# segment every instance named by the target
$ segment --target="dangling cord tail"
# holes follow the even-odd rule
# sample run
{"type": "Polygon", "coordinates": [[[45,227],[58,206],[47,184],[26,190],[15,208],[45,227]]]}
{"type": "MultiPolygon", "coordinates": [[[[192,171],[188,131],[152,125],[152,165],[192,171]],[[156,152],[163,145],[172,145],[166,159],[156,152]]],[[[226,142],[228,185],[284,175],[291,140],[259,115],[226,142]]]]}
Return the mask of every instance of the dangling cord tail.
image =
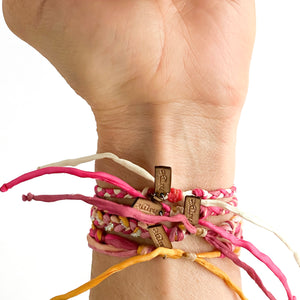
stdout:
{"type": "Polygon", "coordinates": [[[147,171],[141,167],[125,159],[121,159],[116,155],[112,153],[108,152],[104,153],[100,153],[75,159],[71,159],[65,160],[59,162],[53,163],[39,167],[37,168],[39,169],[47,167],[53,167],[76,166],[80,164],[85,163],[96,160],[107,158],[111,159],[115,162],[121,165],[131,171],[150,181],[154,182],[154,177],[147,171]]]}
{"type": "MultiPolygon", "coordinates": [[[[296,297],[292,295],[285,276],[284,275],[281,271],[274,263],[269,256],[261,252],[251,243],[247,241],[238,238],[230,234],[220,227],[218,227],[208,222],[203,220],[199,220],[199,225],[206,227],[218,234],[223,238],[224,238],[231,242],[233,245],[245,248],[268,267],[281,282],[283,285],[286,291],[289,300],[296,300],[296,297]]],[[[207,242],[210,242],[209,238],[207,242]]]]}
{"type": "MultiPolygon", "coordinates": [[[[23,201],[37,200],[35,201],[53,202],[66,199],[77,200],[82,200],[85,202],[96,206],[100,209],[106,209],[112,213],[134,218],[146,223],[157,223],[166,221],[175,222],[182,222],[190,233],[194,234],[197,232],[197,228],[190,224],[185,216],[180,214],[171,217],[163,216],[154,216],[146,215],[139,211],[133,208],[124,206],[107,200],[96,197],[88,197],[81,195],[43,195],[35,196],[29,193],[27,196],[23,196],[23,201]]],[[[248,242],[233,237],[224,230],[205,221],[199,219],[199,224],[210,229],[231,242],[235,245],[243,247],[250,251],[253,255],[266,264],[269,268],[280,280],[288,293],[289,299],[293,299],[285,277],[276,265],[271,260],[268,256],[259,251],[255,246],[248,242]]],[[[242,265],[240,264],[241,267],[247,266],[245,269],[248,273],[258,284],[269,298],[270,299],[275,299],[273,295],[265,289],[255,271],[246,264],[242,265]]]]}
{"type": "Polygon", "coordinates": [[[166,256],[170,258],[177,259],[183,257],[196,262],[211,272],[222,279],[231,289],[237,293],[242,300],[247,300],[240,288],[234,284],[231,280],[228,275],[218,268],[205,260],[204,258],[211,258],[220,257],[220,252],[218,251],[213,252],[209,253],[203,253],[195,254],[187,253],[182,250],[178,249],[171,249],[160,247],[150,253],[143,255],[138,255],[125,260],[122,262],[111,267],[97,277],[77,288],[65,294],[57,296],[50,300],[66,300],[76,296],[94,287],[113,274],[122,270],[128,267],[141,262],[149,261],[158,256],[166,256]]]}
{"type": "Polygon", "coordinates": [[[149,215],[145,214],[134,208],[116,203],[103,199],[96,197],[89,197],[82,195],[78,194],[52,195],[34,195],[29,193],[27,196],[23,194],[23,201],[29,201],[33,200],[47,202],[53,202],[63,200],[81,200],[89,204],[94,205],[101,210],[106,210],[113,214],[121,215],[127,217],[133,218],[148,224],[153,224],[163,222],[179,222],[183,223],[187,231],[193,234],[196,234],[197,228],[191,224],[188,220],[185,215],[179,214],[171,217],[165,216],[157,216],[149,215]]]}
{"type": "MultiPolygon", "coordinates": [[[[154,182],[154,178],[151,174],[141,167],[125,159],[120,158],[114,154],[109,152],[104,153],[100,153],[96,154],[75,159],[70,159],[46,165],[38,168],[43,168],[53,166],[76,166],[80,164],[89,162],[95,160],[100,160],[106,158],[112,159],[112,160],[133,172],[141,176],[150,181],[154,182]]],[[[265,229],[275,234],[287,247],[293,254],[296,261],[300,268],[300,259],[299,255],[290,245],[277,230],[275,230],[270,226],[266,224],[254,216],[251,216],[241,211],[237,208],[230,205],[222,201],[216,200],[202,200],[203,206],[210,206],[215,205],[222,208],[227,209],[232,212],[239,215],[245,219],[260,227],[265,229]],[[206,204],[211,201],[215,202],[213,203],[206,204]]],[[[183,194],[190,194],[191,190],[183,194]]]]}
{"type": "Polygon", "coordinates": [[[253,268],[239,259],[237,255],[228,249],[222,242],[215,238],[209,237],[209,235],[207,235],[205,239],[208,242],[212,245],[218,250],[222,252],[223,255],[230,259],[238,266],[244,269],[248,274],[255,282],[270,300],[276,300],[276,299],[271,292],[267,290],[262,281],[258,275],[253,268]]]}
{"type": "MultiPolygon", "coordinates": [[[[46,168],[25,174],[7,184],[4,184],[0,189],[3,192],[7,191],[10,188],[19,183],[41,175],[55,173],[67,173],[81,177],[86,177],[98,179],[111,183],[118,186],[134,196],[136,196],[135,192],[140,194],[137,196],[142,196],[140,195],[142,194],[135,190],[124,182],[117,178],[117,180],[119,180],[122,182],[121,185],[115,184],[117,183],[113,180],[111,182],[109,178],[99,178],[101,173],[109,176],[114,177],[114,176],[104,173],[100,172],[94,173],[96,172],[88,172],[70,168],[54,168],[50,171],[51,167],[50,168],[46,168]],[[122,188],[122,183],[125,184],[125,188],[122,188]],[[38,172],[35,174],[31,174],[35,172],[38,172]],[[134,190],[133,194],[132,190],[134,190]],[[61,169],[59,170],[56,169],[61,169]],[[37,171],[42,171],[40,172],[37,171]],[[32,177],[30,176],[33,175],[32,177]],[[129,190],[132,189],[131,191],[129,190]]],[[[294,253],[296,260],[298,259],[297,254],[298,253],[294,253]]],[[[279,234],[274,233],[279,237],[280,238],[279,234]]],[[[284,243],[290,248],[286,242],[284,243]]]]}
{"type": "MultiPolygon", "coordinates": [[[[114,154],[109,152],[104,153],[100,153],[96,154],[75,159],[70,159],[46,165],[38,168],[39,169],[46,169],[50,167],[76,166],[80,164],[95,160],[98,160],[106,158],[112,159],[112,160],[133,172],[141,176],[150,181],[154,182],[154,178],[151,174],[141,167],[125,159],[120,158],[114,154]]],[[[261,227],[275,234],[287,247],[293,254],[296,261],[300,268],[300,259],[299,255],[281,235],[270,226],[266,224],[254,216],[251,216],[241,211],[237,208],[222,201],[218,200],[202,200],[202,204],[205,206],[210,206],[214,205],[228,210],[261,227]]],[[[9,188],[8,184],[1,187],[1,191],[4,192],[9,188]]],[[[191,190],[183,193],[185,195],[191,194],[191,190]]],[[[85,171],[78,170],[78,171],[85,172],[85,171]]],[[[62,172],[56,172],[59,173],[64,173],[62,172]]],[[[85,176],[79,176],[82,177],[87,177],[85,176]]],[[[41,174],[40,176],[45,174],[41,174]]]]}
{"type": "Polygon", "coordinates": [[[85,171],[73,168],[63,167],[46,167],[48,168],[39,169],[22,175],[13,180],[8,183],[4,184],[0,189],[1,192],[5,192],[9,189],[23,182],[40,176],[57,173],[65,173],[83,178],[87,178],[96,179],[110,183],[119,187],[131,195],[135,197],[140,197],[145,198],[143,194],[136,190],[128,184],[122,180],[117,177],[107,173],[103,172],[93,172],[85,171]]]}
{"type": "Polygon", "coordinates": [[[273,229],[271,226],[265,223],[261,220],[255,216],[250,215],[231,205],[223,201],[217,200],[203,200],[202,199],[201,204],[205,206],[217,206],[230,211],[237,215],[241,216],[244,219],[266,230],[271,232],[277,236],[286,246],[293,254],[296,261],[299,267],[300,267],[300,259],[299,255],[282,236],[282,235],[278,233],[278,230],[273,229]]]}

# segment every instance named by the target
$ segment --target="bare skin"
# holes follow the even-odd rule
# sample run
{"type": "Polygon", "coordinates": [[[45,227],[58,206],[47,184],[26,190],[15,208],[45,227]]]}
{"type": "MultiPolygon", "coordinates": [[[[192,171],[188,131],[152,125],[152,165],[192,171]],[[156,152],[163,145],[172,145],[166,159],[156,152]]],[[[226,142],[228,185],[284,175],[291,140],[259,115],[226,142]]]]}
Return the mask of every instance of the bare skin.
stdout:
{"type": "MultiPolygon", "coordinates": [[[[140,165],[152,173],[155,165],[170,165],[173,170],[173,186],[185,190],[197,187],[209,189],[230,187],[234,182],[235,138],[241,110],[247,94],[249,69],[255,37],[255,0],[155,0],[120,0],[116,1],[100,0],[3,0],[3,12],[9,28],[17,35],[35,48],[51,62],[74,90],[88,102],[94,112],[98,134],[98,152],[109,151],[140,165]]],[[[157,259],[150,262],[132,267],[113,276],[91,291],[90,299],[126,299],[238,299],[224,283],[196,265],[184,260],[157,259]]],[[[108,161],[96,162],[96,170],[105,171],[118,176],[139,190],[150,184],[108,161]]],[[[92,277],[123,259],[93,253],[92,277]]],[[[210,247],[203,241],[193,236],[173,245],[191,251],[205,251],[210,247]]],[[[226,260],[217,259],[211,261],[230,274],[234,282],[240,284],[239,269],[226,260]]]]}

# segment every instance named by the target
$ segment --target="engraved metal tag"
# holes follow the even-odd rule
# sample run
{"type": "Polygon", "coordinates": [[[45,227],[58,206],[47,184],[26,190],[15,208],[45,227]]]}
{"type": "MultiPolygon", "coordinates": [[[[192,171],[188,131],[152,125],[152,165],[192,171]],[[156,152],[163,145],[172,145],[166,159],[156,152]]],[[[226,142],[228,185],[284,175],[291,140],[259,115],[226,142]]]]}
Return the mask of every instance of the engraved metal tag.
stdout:
{"type": "Polygon", "coordinates": [[[162,205],[159,203],[155,203],[147,199],[138,198],[132,207],[137,209],[142,212],[146,214],[153,215],[159,215],[162,210],[162,205]]]}
{"type": "Polygon", "coordinates": [[[196,225],[198,224],[201,206],[201,199],[200,197],[192,196],[187,196],[185,197],[184,208],[184,213],[188,220],[192,225],[196,225]]]}
{"type": "Polygon", "coordinates": [[[155,195],[159,197],[167,195],[170,192],[171,188],[171,167],[159,166],[155,166],[155,195]]]}
{"type": "Polygon", "coordinates": [[[156,247],[163,247],[172,249],[172,245],[162,225],[160,224],[158,225],[154,225],[148,226],[148,229],[151,237],[156,247]]]}

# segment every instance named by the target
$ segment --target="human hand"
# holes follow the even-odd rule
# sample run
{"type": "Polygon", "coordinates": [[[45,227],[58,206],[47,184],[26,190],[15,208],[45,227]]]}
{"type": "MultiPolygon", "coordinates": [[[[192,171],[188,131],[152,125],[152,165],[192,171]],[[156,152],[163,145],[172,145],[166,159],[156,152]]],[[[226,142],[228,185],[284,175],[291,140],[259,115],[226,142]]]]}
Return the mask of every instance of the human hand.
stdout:
{"type": "MultiPolygon", "coordinates": [[[[172,186],[186,190],[198,187],[210,190],[233,185],[235,134],[240,112],[247,94],[249,66],[255,37],[255,19],[254,0],[155,0],[118,0],[111,1],[105,0],[2,0],[5,20],[12,31],[35,48],[51,62],[75,91],[91,105],[97,121],[99,139],[98,152],[109,151],[140,165],[152,172],[155,165],[172,165],[172,186]]],[[[143,293],[155,300],[153,286],[159,287],[157,293],[164,291],[173,299],[182,299],[184,290],[169,284],[161,285],[157,270],[168,275],[169,282],[176,282],[178,267],[182,270],[182,284],[194,287],[188,290],[193,295],[198,295],[200,287],[203,299],[216,299],[216,293],[230,300],[234,295],[220,284],[212,280],[202,286],[197,282],[192,282],[190,277],[206,279],[206,275],[191,267],[183,268],[179,265],[168,266],[162,265],[158,268],[154,263],[152,272],[146,265],[133,270],[127,277],[136,285],[129,291],[126,279],[110,281],[109,285],[94,290],[91,299],[97,299],[104,294],[111,300],[116,294],[116,289],[111,290],[110,286],[119,287],[119,293],[131,299],[137,299],[136,290],[143,285],[143,293]],[[138,274],[149,274],[150,282],[138,274]]],[[[101,161],[96,164],[96,170],[112,173],[138,189],[148,186],[145,181],[108,162],[101,161]]],[[[112,264],[113,258],[94,254],[92,271],[97,273],[107,264],[112,264]]],[[[191,238],[179,246],[204,250],[208,246],[201,240],[191,238]]],[[[239,271],[229,263],[221,261],[222,268],[230,274],[239,283],[239,271]]]]}
{"type": "Polygon", "coordinates": [[[228,109],[233,113],[239,113],[247,93],[249,67],[255,36],[255,15],[254,0],[241,1],[237,0],[200,0],[187,1],[183,0],[133,1],[125,0],[113,1],[97,0],[87,1],[3,0],[3,9],[6,22],[12,31],[39,51],[53,64],[74,90],[90,104],[94,111],[110,111],[122,106],[140,103],[150,103],[157,104],[177,102],[195,102],[201,107],[201,111],[206,117],[221,118],[228,117],[228,109]]]}

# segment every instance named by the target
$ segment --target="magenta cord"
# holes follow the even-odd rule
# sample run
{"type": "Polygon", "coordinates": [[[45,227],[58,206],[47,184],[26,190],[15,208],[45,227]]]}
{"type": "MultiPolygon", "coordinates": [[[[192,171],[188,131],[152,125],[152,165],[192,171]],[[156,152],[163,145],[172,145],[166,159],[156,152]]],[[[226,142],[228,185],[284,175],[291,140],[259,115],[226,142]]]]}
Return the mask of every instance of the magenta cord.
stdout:
{"type": "Polygon", "coordinates": [[[0,189],[1,192],[5,192],[15,186],[21,183],[40,176],[51,174],[61,173],[65,173],[79,177],[83,178],[87,178],[96,179],[118,186],[119,187],[131,195],[135,197],[140,197],[145,198],[143,195],[125,182],[117,177],[111,175],[104,172],[92,172],[80,170],[75,168],[65,167],[47,167],[40,169],[36,170],[26,173],[7,183],[2,185],[0,189]]]}
{"type": "Polygon", "coordinates": [[[232,243],[233,245],[241,247],[246,249],[267,266],[275,275],[281,282],[286,290],[287,294],[289,300],[296,300],[296,297],[292,295],[289,287],[286,278],[279,268],[273,262],[270,257],[260,251],[251,243],[247,241],[239,239],[232,235],[228,233],[222,228],[216,226],[208,222],[203,220],[199,220],[199,225],[206,227],[215,232],[232,243]]]}
{"type": "Polygon", "coordinates": [[[237,255],[228,249],[222,242],[217,239],[210,236],[206,236],[205,238],[207,242],[208,242],[213,246],[220,251],[227,257],[232,260],[235,264],[244,269],[248,274],[256,283],[265,294],[270,300],[276,300],[272,293],[267,290],[263,283],[261,279],[252,267],[251,267],[244,262],[239,259],[237,255]]]}
{"type": "Polygon", "coordinates": [[[121,215],[127,217],[138,219],[138,220],[148,224],[153,224],[167,221],[168,222],[182,222],[188,231],[193,234],[197,233],[197,228],[190,224],[188,220],[185,215],[179,214],[171,217],[165,216],[157,216],[149,215],[145,214],[134,208],[116,203],[97,197],[88,197],[83,195],[77,194],[48,195],[34,195],[30,193],[27,196],[23,194],[23,201],[29,201],[33,200],[47,202],[54,202],[62,200],[81,200],[87,203],[95,206],[101,210],[106,210],[113,214],[121,215]]]}

